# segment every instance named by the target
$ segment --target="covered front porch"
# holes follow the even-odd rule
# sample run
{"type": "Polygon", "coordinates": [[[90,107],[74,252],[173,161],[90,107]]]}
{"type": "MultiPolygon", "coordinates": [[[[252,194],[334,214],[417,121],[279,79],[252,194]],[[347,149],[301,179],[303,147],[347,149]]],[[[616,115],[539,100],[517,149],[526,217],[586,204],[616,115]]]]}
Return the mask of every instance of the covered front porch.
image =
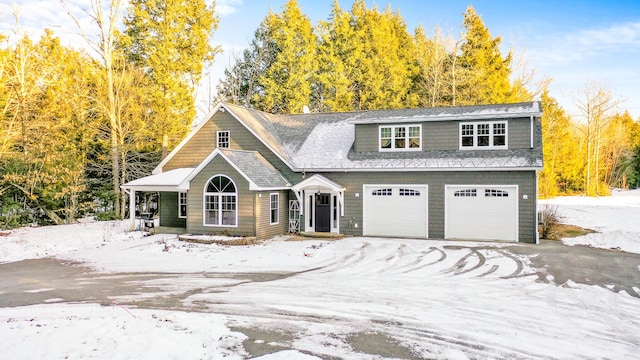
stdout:
{"type": "Polygon", "coordinates": [[[180,168],[173,170],[148,176],[127,183],[121,186],[129,194],[129,211],[130,229],[133,230],[147,228],[152,228],[158,232],[174,234],[181,234],[186,232],[186,226],[185,222],[179,220],[186,218],[186,193],[188,189],[188,184],[185,184],[185,179],[193,172],[194,168],[180,168]],[[155,192],[159,193],[159,215],[160,219],[145,219],[142,215],[136,218],[136,195],[143,192],[155,192]],[[178,221],[163,221],[162,216],[167,216],[178,221]]]}

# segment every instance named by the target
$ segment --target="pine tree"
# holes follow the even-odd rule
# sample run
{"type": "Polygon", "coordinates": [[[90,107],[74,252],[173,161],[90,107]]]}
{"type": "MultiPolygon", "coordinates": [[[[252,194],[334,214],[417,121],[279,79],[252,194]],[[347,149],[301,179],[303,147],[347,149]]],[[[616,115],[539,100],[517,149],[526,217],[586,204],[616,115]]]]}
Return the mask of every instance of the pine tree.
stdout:
{"type": "Polygon", "coordinates": [[[356,0],[352,7],[351,13],[355,41],[362,44],[362,48],[358,49],[353,70],[353,88],[355,92],[354,110],[414,107],[418,105],[418,95],[412,92],[414,79],[417,75],[418,69],[415,59],[415,50],[414,43],[406,28],[404,21],[400,15],[395,13],[388,6],[381,14],[376,7],[367,10],[364,0],[356,0]]]}
{"type": "Polygon", "coordinates": [[[629,180],[634,178],[633,170],[634,144],[636,128],[638,126],[627,111],[621,114],[619,113],[614,114],[609,122],[603,130],[603,143],[601,153],[603,158],[602,175],[603,182],[610,188],[628,188],[629,180]]]}
{"type": "Polygon", "coordinates": [[[268,30],[267,35],[270,40],[274,42],[276,51],[275,59],[259,80],[260,92],[254,101],[258,109],[273,113],[302,113],[304,106],[310,105],[312,77],[316,70],[315,60],[317,43],[310,20],[301,11],[296,0],[289,0],[283,7],[282,12],[277,14],[270,12],[265,20],[268,30]]]}
{"type": "MultiPolygon", "coordinates": [[[[90,62],[72,50],[61,46],[60,41],[48,29],[36,44],[26,37],[20,39],[6,58],[5,85],[11,90],[6,99],[6,121],[0,131],[7,145],[0,162],[0,187],[12,195],[8,205],[19,203],[22,209],[31,209],[25,221],[43,221],[36,214],[46,214],[49,220],[57,224],[74,220],[80,208],[79,200],[85,189],[84,147],[87,143],[83,135],[86,124],[74,121],[78,104],[69,100],[77,94],[69,90],[77,90],[84,81],[78,64],[90,62]]],[[[87,102],[76,98],[81,104],[87,102]]],[[[82,91],[77,95],[84,95],[82,91]]]]}
{"type": "Polygon", "coordinates": [[[510,77],[511,53],[503,58],[499,48],[501,41],[500,37],[493,38],[480,17],[470,5],[465,12],[463,26],[466,31],[462,45],[455,76],[464,79],[456,89],[455,105],[504,103],[509,101],[511,92],[510,77]]]}
{"type": "Polygon", "coordinates": [[[204,62],[212,61],[219,48],[213,48],[209,45],[213,32],[218,27],[218,19],[215,15],[215,2],[209,7],[204,0],[183,1],[177,0],[129,0],[129,13],[125,20],[125,36],[121,37],[121,44],[129,59],[138,67],[145,69],[154,87],[150,93],[154,115],[154,122],[158,128],[158,143],[162,143],[164,153],[183,138],[195,116],[194,88],[200,82],[204,62]]]}
{"type": "Polygon", "coordinates": [[[225,75],[218,85],[217,90],[216,101],[223,101],[245,106],[250,107],[254,107],[254,103],[259,100],[260,94],[264,93],[263,89],[260,85],[259,80],[264,75],[276,58],[277,52],[277,48],[275,43],[268,35],[269,29],[265,19],[254,33],[254,37],[249,46],[249,48],[244,50],[241,57],[235,58],[233,64],[225,69],[225,75]]]}
{"type": "Polygon", "coordinates": [[[354,35],[354,30],[351,25],[351,15],[339,7],[338,0],[334,0],[329,21],[320,23],[320,43],[318,47],[318,70],[315,76],[314,82],[312,107],[320,111],[349,111],[354,108],[352,86],[353,70],[355,66],[355,59],[359,56],[358,51],[361,47],[354,35]]]}

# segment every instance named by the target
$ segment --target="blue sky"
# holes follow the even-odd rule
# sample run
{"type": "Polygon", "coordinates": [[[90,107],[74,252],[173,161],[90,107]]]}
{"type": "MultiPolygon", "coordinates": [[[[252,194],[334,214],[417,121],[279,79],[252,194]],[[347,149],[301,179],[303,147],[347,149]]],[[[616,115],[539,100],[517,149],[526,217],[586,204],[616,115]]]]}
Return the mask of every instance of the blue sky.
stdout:
{"type": "MultiPolygon", "coordinates": [[[[571,115],[577,115],[576,100],[581,98],[581,92],[593,82],[607,89],[621,102],[620,110],[629,110],[635,120],[640,118],[640,64],[640,0],[604,1],[540,0],[536,1],[462,0],[435,1],[405,0],[367,1],[367,5],[383,8],[388,4],[404,18],[410,31],[421,24],[430,35],[436,27],[457,39],[462,31],[461,25],[466,7],[471,4],[481,16],[492,35],[502,37],[503,51],[514,50],[517,55],[522,55],[528,69],[535,71],[536,79],[551,78],[550,92],[571,115]]],[[[278,13],[286,0],[217,0],[217,8],[220,18],[220,24],[212,42],[222,45],[225,54],[218,56],[212,71],[213,83],[228,64],[231,56],[240,53],[252,39],[254,31],[271,8],[278,13]]],[[[10,9],[12,4],[20,9],[20,23],[23,30],[36,36],[46,27],[52,28],[71,44],[82,43],[72,35],[77,33],[75,26],[57,1],[45,0],[0,0],[0,31],[7,31],[14,21],[10,9]]],[[[329,16],[332,0],[298,0],[299,5],[315,24],[329,16]]],[[[93,29],[89,20],[79,9],[87,7],[88,0],[66,0],[82,23],[93,29]]],[[[350,10],[353,0],[341,0],[340,4],[343,9],[350,10]]]]}

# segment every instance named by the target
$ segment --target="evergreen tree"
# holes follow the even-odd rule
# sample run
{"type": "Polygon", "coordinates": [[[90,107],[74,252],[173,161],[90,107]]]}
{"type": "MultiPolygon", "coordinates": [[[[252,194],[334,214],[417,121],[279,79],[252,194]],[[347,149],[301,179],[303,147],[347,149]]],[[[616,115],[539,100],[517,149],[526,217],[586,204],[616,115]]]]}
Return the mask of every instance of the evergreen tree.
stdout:
{"type": "Polygon", "coordinates": [[[334,0],[329,21],[320,23],[320,43],[318,47],[318,70],[315,76],[312,107],[320,111],[348,111],[354,108],[352,86],[356,60],[360,57],[361,45],[354,36],[354,30],[351,25],[351,15],[339,7],[338,0],[334,0]]]}
{"type": "Polygon", "coordinates": [[[296,0],[289,0],[283,7],[282,12],[277,14],[270,12],[265,20],[269,40],[273,41],[275,48],[275,59],[259,79],[260,92],[254,98],[255,106],[261,110],[273,113],[302,113],[304,106],[310,105],[312,77],[315,72],[316,40],[311,23],[308,17],[302,13],[296,0]]]}
{"type": "Polygon", "coordinates": [[[158,143],[162,142],[164,152],[181,140],[195,117],[194,88],[200,81],[204,62],[211,61],[219,49],[209,45],[213,32],[218,27],[218,19],[215,15],[215,2],[209,7],[204,0],[183,1],[177,0],[129,0],[129,12],[124,21],[126,34],[121,39],[121,44],[130,61],[139,67],[145,69],[154,86],[150,93],[154,115],[154,122],[158,128],[158,143]]]}
{"type": "Polygon", "coordinates": [[[628,188],[630,180],[634,180],[633,165],[636,129],[639,125],[635,123],[630,115],[628,111],[622,114],[617,113],[613,115],[611,119],[603,130],[603,143],[601,153],[603,158],[602,175],[603,182],[610,188],[628,188]]]}
{"type": "MultiPolygon", "coordinates": [[[[36,44],[26,37],[20,39],[6,59],[5,84],[10,90],[6,99],[5,125],[0,130],[5,140],[6,147],[0,159],[0,186],[12,197],[2,207],[0,214],[12,213],[11,206],[17,206],[12,210],[24,213],[23,221],[38,222],[45,221],[39,214],[45,214],[48,220],[57,224],[74,220],[80,209],[79,201],[85,189],[84,161],[86,140],[82,135],[86,126],[84,122],[75,121],[77,104],[68,101],[76,95],[71,93],[84,83],[79,64],[87,61],[79,53],[61,46],[59,41],[48,29],[36,44]]],[[[87,102],[80,100],[80,104],[87,102]]]]}
{"type": "Polygon", "coordinates": [[[254,107],[254,102],[260,98],[260,94],[264,93],[264,89],[260,85],[259,80],[266,72],[275,60],[277,53],[277,48],[275,43],[268,35],[269,30],[268,25],[265,19],[254,33],[254,37],[250,44],[248,49],[244,50],[241,57],[234,59],[234,62],[231,66],[226,68],[224,77],[217,86],[217,90],[216,101],[224,101],[249,107],[254,107]]]}
{"type": "Polygon", "coordinates": [[[353,5],[351,13],[355,40],[362,45],[353,70],[354,89],[355,93],[354,110],[414,107],[418,105],[418,95],[412,92],[414,79],[417,75],[418,70],[415,59],[415,47],[411,37],[408,33],[404,21],[400,15],[395,13],[388,7],[381,14],[376,7],[367,10],[364,0],[356,0],[353,5]]]}
{"type": "Polygon", "coordinates": [[[511,54],[503,58],[499,48],[501,41],[500,37],[493,38],[480,17],[470,5],[465,12],[463,26],[466,31],[462,45],[455,76],[463,79],[456,88],[455,105],[492,104],[509,102],[511,91],[510,79],[511,71],[511,54]]]}

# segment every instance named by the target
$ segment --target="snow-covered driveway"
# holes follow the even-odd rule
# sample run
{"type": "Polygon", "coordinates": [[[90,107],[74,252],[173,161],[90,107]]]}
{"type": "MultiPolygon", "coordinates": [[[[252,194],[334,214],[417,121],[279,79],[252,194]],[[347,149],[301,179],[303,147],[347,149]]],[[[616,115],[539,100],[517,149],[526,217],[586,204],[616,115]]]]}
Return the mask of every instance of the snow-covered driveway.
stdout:
{"type": "MultiPolygon", "coordinates": [[[[581,285],[568,281],[561,286],[540,282],[526,255],[516,255],[501,244],[366,238],[353,238],[336,241],[274,241],[255,246],[227,247],[191,244],[159,235],[143,238],[134,236],[70,253],[66,257],[88,262],[102,273],[78,278],[79,282],[124,281],[130,291],[108,297],[116,306],[102,307],[86,304],[60,304],[66,300],[58,293],[42,305],[0,309],[0,352],[19,355],[33,354],[32,344],[39,344],[56,358],[147,357],[146,347],[153,358],[173,358],[188,354],[200,358],[238,358],[266,354],[266,359],[334,357],[349,359],[411,358],[475,359],[498,358],[622,358],[635,356],[640,342],[640,299],[599,287],[581,285]],[[72,338],[78,341],[51,343],[61,338],[72,338]],[[163,267],[166,273],[154,274],[163,267]],[[158,341],[159,337],[176,341],[158,341]],[[135,277],[136,269],[144,271],[135,277]]],[[[38,284],[38,295],[52,291],[38,284]]]]}
{"type": "Polygon", "coordinates": [[[0,278],[0,301],[20,294],[39,305],[0,308],[0,353],[2,358],[21,359],[146,359],[242,359],[315,359],[322,358],[367,359],[397,358],[404,359],[625,359],[638,358],[640,346],[640,266],[636,264],[640,257],[640,189],[604,198],[555,198],[544,203],[557,205],[567,222],[600,231],[592,235],[563,241],[568,244],[582,243],[607,249],[619,248],[628,252],[612,251],[566,246],[559,243],[511,247],[504,244],[368,238],[351,238],[338,241],[289,241],[278,239],[253,246],[230,247],[184,243],[169,235],[144,236],[141,232],[127,233],[127,222],[91,223],[0,232],[0,262],[51,257],[78,262],[95,270],[91,274],[55,271],[43,280],[24,272],[19,287],[12,287],[12,278],[0,278]],[[63,285],[62,276],[73,284],[63,285]]]}

